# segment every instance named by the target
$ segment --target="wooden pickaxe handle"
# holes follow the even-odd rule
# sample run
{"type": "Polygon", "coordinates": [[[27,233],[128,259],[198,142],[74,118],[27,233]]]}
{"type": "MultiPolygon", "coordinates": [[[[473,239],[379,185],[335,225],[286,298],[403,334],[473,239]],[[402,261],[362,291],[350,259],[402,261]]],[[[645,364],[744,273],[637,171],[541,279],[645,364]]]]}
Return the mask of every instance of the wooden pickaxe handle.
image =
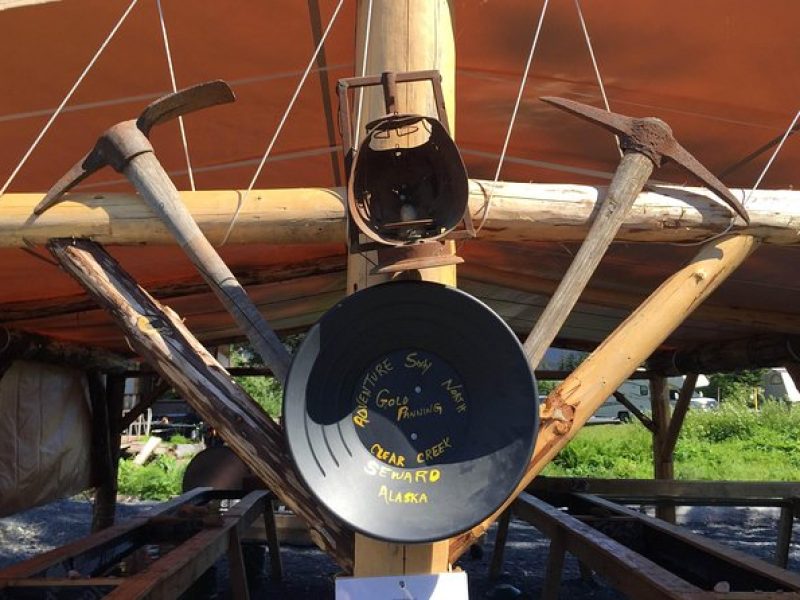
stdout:
{"type": "Polygon", "coordinates": [[[213,291],[245,333],[249,341],[282,385],[285,381],[291,360],[291,356],[236,278],[200,229],[182,202],[177,189],[153,153],[147,152],[136,156],[129,161],[123,172],[152,210],[158,215],[213,291]]]}
{"type": "Polygon", "coordinates": [[[654,168],[653,162],[643,154],[631,152],[623,155],[605,197],[599,203],[595,218],[585,239],[562,280],[523,345],[527,357],[532,368],[536,368],[563,325],[602,259],[638,195],[648,180],[654,168]]]}
{"type": "Polygon", "coordinates": [[[611,131],[620,136],[621,146],[625,151],[605,197],[599,201],[597,213],[589,231],[571,265],[524,344],[524,348],[532,368],[536,368],[574,307],[629,211],[656,166],[660,166],[662,159],[671,159],[705,183],[745,221],[749,223],[749,217],[743,205],[731,194],[730,190],[674,139],[671,128],[658,118],[634,118],[601,110],[591,106],[560,98],[545,97],[540,99],[558,108],[611,131]]]}
{"type": "Polygon", "coordinates": [[[147,136],[153,127],[174,118],[205,108],[234,101],[234,94],[225,81],[217,80],[196,85],[158,99],[149,105],[136,120],[123,121],[107,129],[96,143],[94,148],[52,187],[33,212],[38,215],[62,200],[65,192],[96,171],[106,166],[110,166],[128,178],[148,205],[159,217],[187,254],[202,276],[244,332],[250,342],[281,384],[285,382],[291,360],[290,355],[233,274],[204,235],[182,202],[178,191],[157,159],[147,136]]]}

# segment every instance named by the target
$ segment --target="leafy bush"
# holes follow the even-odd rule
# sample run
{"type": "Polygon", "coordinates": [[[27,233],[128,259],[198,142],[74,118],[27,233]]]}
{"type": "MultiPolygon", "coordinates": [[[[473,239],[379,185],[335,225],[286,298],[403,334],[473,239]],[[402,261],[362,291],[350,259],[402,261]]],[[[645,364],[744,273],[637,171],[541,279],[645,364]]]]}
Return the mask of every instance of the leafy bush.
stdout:
{"type": "MultiPolygon", "coordinates": [[[[282,387],[274,377],[256,376],[240,376],[233,379],[256,401],[266,413],[273,417],[279,416],[282,411],[282,403],[283,391],[282,387]]],[[[261,361],[249,346],[243,345],[232,346],[230,358],[232,366],[264,366],[261,361]]]]}
{"type": "Polygon", "coordinates": [[[192,444],[193,442],[192,440],[180,434],[174,434],[169,438],[168,443],[173,445],[184,444],[192,444]]]}
{"type": "MultiPolygon", "coordinates": [[[[674,453],[675,471],[677,479],[734,480],[766,480],[797,481],[800,477],[800,412],[781,402],[765,402],[758,412],[746,408],[743,403],[726,402],[716,411],[689,411],[674,453]]],[[[627,425],[606,425],[585,427],[544,471],[544,475],[616,478],[649,478],[653,476],[652,448],[651,434],[639,423],[627,425]]]]}
{"type": "Polygon", "coordinates": [[[152,500],[161,501],[166,500],[181,493],[183,475],[186,465],[185,461],[179,461],[168,455],[163,455],[157,457],[147,464],[142,466],[134,464],[133,460],[119,460],[118,489],[120,494],[144,500],[152,500]]]}

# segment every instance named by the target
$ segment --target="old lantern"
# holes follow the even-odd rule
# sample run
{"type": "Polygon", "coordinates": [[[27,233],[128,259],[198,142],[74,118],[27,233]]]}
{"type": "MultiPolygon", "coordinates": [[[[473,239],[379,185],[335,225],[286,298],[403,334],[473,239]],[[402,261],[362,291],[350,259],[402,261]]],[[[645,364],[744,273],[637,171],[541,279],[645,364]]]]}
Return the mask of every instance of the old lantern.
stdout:
{"type": "Polygon", "coordinates": [[[474,236],[474,231],[468,209],[468,178],[461,156],[450,134],[441,87],[441,76],[436,70],[406,73],[385,73],[378,77],[351,78],[339,81],[340,118],[349,174],[347,200],[348,204],[350,252],[356,253],[378,249],[378,263],[373,271],[385,273],[461,263],[462,259],[444,250],[444,240],[474,236]],[[356,147],[357,133],[351,123],[348,94],[350,88],[382,85],[387,114],[367,124],[364,140],[356,147]],[[439,118],[412,114],[401,114],[396,111],[396,83],[431,81],[439,118]]]}

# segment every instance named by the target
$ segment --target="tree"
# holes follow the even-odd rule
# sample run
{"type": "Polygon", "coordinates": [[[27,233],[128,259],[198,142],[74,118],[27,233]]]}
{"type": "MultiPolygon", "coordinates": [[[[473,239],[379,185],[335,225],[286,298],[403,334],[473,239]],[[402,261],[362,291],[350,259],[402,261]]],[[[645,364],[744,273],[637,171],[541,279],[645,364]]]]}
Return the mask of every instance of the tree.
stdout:
{"type": "Polygon", "coordinates": [[[738,402],[745,404],[751,404],[753,399],[753,390],[758,388],[758,393],[763,396],[763,390],[761,390],[761,382],[766,370],[762,369],[737,371],[730,373],[715,373],[708,377],[710,383],[708,387],[709,393],[712,397],[718,397],[721,401],[738,402]]]}

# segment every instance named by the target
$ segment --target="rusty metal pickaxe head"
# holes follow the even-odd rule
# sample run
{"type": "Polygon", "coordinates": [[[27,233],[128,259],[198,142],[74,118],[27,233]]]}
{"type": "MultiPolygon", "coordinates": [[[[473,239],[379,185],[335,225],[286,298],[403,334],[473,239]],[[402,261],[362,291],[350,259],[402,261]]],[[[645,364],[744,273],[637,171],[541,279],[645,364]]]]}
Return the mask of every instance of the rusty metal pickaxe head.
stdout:
{"type": "Polygon", "coordinates": [[[723,183],[675,140],[671,128],[663,121],[657,118],[633,118],[604,110],[574,101],[555,97],[542,97],[541,100],[590,122],[601,126],[620,137],[620,144],[623,150],[642,153],[651,159],[655,166],[660,167],[663,159],[671,159],[695,176],[714,192],[740,216],[749,224],[749,215],[743,206],[723,183]]]}
{"type": "Polygon", "coordinates": [[[39,215],[60,201],[67,191],[99,169],[108,165],[121,173],[133,157],[153,150],[148,139],[149,133],[153,127],[183,115],[215,105],[233,102],[236,98],[227,83],[221,80],[217,80],[196,85],[162,97],[147,106],[136,120],[123,121],[111,127],[100,136],[93,149],[66,173],[48,192],[44,198],[34,209],[34,214],[39,215]]]}

